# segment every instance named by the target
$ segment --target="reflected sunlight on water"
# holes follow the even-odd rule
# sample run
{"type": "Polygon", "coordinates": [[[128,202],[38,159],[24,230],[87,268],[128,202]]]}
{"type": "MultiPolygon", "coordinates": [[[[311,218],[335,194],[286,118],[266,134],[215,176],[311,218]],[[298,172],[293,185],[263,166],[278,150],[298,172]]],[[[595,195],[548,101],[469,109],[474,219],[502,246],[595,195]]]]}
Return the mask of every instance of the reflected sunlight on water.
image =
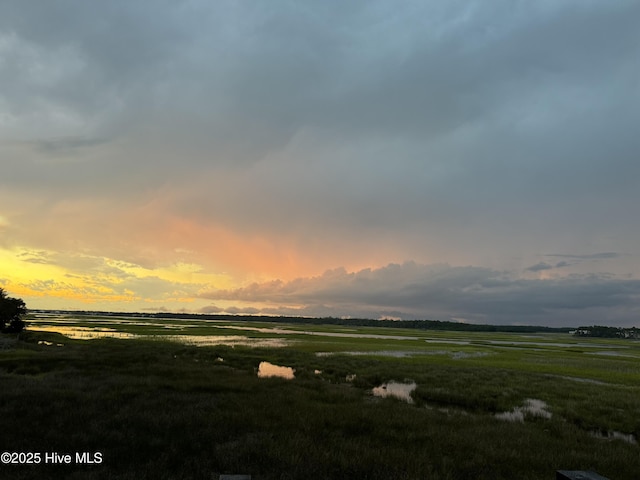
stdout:
{"type": "Polygon", "coordinates": [[[238,345],[256,347],[285,347],[290,343],[285,340],[276,338],[254,338],[238,335],[140,335],[116,330],[111,328],[101,327],[67,326],[54,326],[36,325],[33,330],[59,333],[71,339],[88,340],[102,338],[137,339],[144,339],[177,342],[190,345],[201,346],[226,345],[231,346],[238,345]]]}
{"type": "Polygon", "coordinates": [[[141,336],[125,332],[120,332],[113,329],[101,327],[85,327],[47,326],[38,325],[34,330],[59,333],[71,339],[85,339],[108,338],[141,338],[141,336]]]}
{"type": "Polygon", "coordinates": [[[289,344],[287,341],[276,338],[253,338],[244,336],[226,335],[217,336],[207,335],[160,335],[153,338],[164,340],[180,342],[188,345],[203,346],[224,345],[231,346],[238,345],[254,347],[284,347],[289,344]]]}
{"type": "Polygon", "coordinates": [[[293,368],[289,367],[275,365],[268,362],[260,362],[258,370],[258,377],[262,378],[273,377],[278,377],[288,379],[293,379],[295,370],[293,368]]]}

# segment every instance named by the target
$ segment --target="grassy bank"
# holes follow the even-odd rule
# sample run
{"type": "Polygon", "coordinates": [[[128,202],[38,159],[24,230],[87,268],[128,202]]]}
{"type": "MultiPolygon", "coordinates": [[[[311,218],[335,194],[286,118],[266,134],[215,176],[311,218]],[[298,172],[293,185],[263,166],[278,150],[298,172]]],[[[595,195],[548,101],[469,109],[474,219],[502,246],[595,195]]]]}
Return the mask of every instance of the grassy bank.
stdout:
{"type": "Polygon", "coordinates": [[[251,473],[255,479],[295,478],[552,479],[556,469],[592,469],[614,480],[636,479],[640,468],[640,447],[623,441],[598,438],[593,433],[614,431],[640,435],[639,366],[634,358],[612,357],[592,358],[568,349],[508,350],[500,354],[463,358],[442,354],[403,358],[343,355],[316,356],[311,347],[270,349],[235,346],[196,347],[158,341],[102,339],[76,342],[53,333],[28,332],[19,343],[0,349],[0,452],[101,452],[102,463],[91,465],[13,465],[0,465],[1,478],[154,479],[211,479],[222,473],[251,473]],[[370,389],[387,380],[415,380],[414,404],[371,396],[370,389]],[[524,422],[507,422],[494,415],[523,405],[529,397],[546,401],[552,418],[526,415],[524,422]],[[261,360],[296,368],[295,380],[256,378],[256,370],[261,360]],[[346,382],[347,375],[355,375],[353,382],[346,382]]]}

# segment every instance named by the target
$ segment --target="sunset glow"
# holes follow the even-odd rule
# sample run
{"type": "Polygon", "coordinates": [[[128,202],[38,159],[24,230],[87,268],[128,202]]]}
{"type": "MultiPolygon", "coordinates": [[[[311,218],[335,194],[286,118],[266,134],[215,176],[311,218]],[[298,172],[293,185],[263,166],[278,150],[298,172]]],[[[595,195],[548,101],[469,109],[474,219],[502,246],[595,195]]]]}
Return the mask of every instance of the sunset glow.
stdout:
{"type": "Polygon", "coordinates": [[[639,138],[636,131],[640,123],[639,66],[630,46],[640,34],[629,19],[640,14],[638,4],[529,3],[506,5],[430,2],[400,6],[384,0],[353,5],[346,14],[334,6],[236,5],[194,2],[191,9],[172,4],[157,5],[153,17],[125,2],[76,8],[71,16],[65,3],[0,8],[0,288],[24,299],[29,308],[346,316],[574,326],[595,321],[624,326],[635,324],[640,313],[639,138]],[[117,39],[129,39],[125,52],[117,39]]]}

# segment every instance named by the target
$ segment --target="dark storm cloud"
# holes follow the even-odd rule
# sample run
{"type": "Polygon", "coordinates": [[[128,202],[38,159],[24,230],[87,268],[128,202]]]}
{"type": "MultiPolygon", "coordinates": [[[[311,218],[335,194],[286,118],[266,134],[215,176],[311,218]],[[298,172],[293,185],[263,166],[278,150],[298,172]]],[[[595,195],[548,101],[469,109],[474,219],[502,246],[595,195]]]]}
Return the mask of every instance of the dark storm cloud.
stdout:
{"type": "MultiPolygon", "coordinates": [[[[142,108],[145,121],[152,115],[186,116],[199,124],[203,134],[221,140],[239,130],[238,143],[242,139],[254,145],[258,158],[285,143],[302,127],[329,129],[336,134],[408,135],[419,138],[451,132],[479,121],[500,123],[500,115],[522,120],[531,115],[552,116],[555,101],[567,102],[573,117],[577,108],[597,103],[587,96],[625,74],[637,73],[632,58],[639,38],[633,19],[640,10],[633,2],[611,4],[517,5],[509,3],[464,3],[398,6],[384,2],[357,3],[350,6],[335,2],[319,5],[254,4],[187,2],[6,2],[0,10],[2,31],[16,43],[10,52],[24,59],[23,48],[65,59],[58,81],[44,88],[33,82],[18,88],[14,103],[23,102],[33,94],[93,117],[113,103],[138,120],[142,108]],[[583,92],[583,98],[570,98],[583,92]]],[[[601,107],[608,107],[623,97],[614,96],[601,107]]]]}
{"type": "Polygon", "coordinates": [[[565,261],[562,261],[552,265],[545,262],[540,262],[531,266],[526,268],[525,271],[538,272],[547,270],[551,270],[555,268],[559,268],[568,267],[573,265],[565,261]]]}
{"type": "Polygon", "coordinates": [[[445,265],[422,265],[411,262],[400,265],[392,264],[382,268],[348,272],[343,269],[330,270],[318,277],[297,279],[289,282],[273,281],[228,291],[215,291],[204,294],[205,298],[225,300],[267,302],[279,305],[297,304],[303,307],[296,312],[320,312],[324,315],[377,317],[393,314],[402,318],[463,319],[477,323],[524,324],[542,324],[563,326],[606,321],[610,323],[625,324],[635,321],[638,311],[637,302],[640,297],[640,280],[601,275],[574,275],[562,278],[539,280],[516,278],[504,272],[478,267],[452,267],[445,265]]]}
{"type": "Polygon", "coordinates": [[[631,2],[612,5],[573,3],[561,6],[465,3],[455,2],[448,9],[441,5],[406,5],[404,9],[382,1],[349,5],[331,2],[319,6],[272,4],[268,6],[220,2],[214,5],[200,2],[28,2],[3,2],[0,18],[3,31],[15,38],[18,46],[64,57],[68,71],[48,88],[33,86],[15,95],[15,102],[24,102],[35,89],[38,96],[93,117],[114,102],[136,118],[139,108],[161,108],[178,105],[195,115],[204,132],[222,142],[235,132],[243,132],[222,152],[239,155],[241,137],[255,148],[258,157],[285,144],[298,129],[305,126],[325,128],[337,132],[424,136],[452,130],[501,113],[506,108],[520,108],[519,117],[527,116],[527,106],[534,111],[552,107],[554,91],[571,94],[563,89],[574,84],[602,86],[628,64],[638,40],[633,21],[638,7],[631,2]]]}
{"type": "Polygon", "coordinates": [[[24,142],[26,146],[31,146],[40,152],[46,155],[57,156],[66,156],[76,154],[78,150],[89,148],[106,143],[107,139],[99,138],[75,137],[64,137],[60,138],[54,138],[24,142]]]}
{"type": "Polygon", "coordinates": [[[0,1],[0,146],[2,195],[37,198],[31,212],[11,216],[12,239],[31,225],[100,217],[116,224],[135,203],[194,224],[221,226],[239,236],[277,243],[285,237],[303,256],[325,258],[328,265],[375,265],[402,258],[485,265],[434,270],[409,264],[351,274],[344,270],[290,283],[262,284],[224,293],[231,300],[299,301],[308,312],[330,311],[335,301],[357,312],[369,304],[389,315],[485,315],[507,322],[521,315],[534,319],[551,311],[558,322],[564,313],[610,309],[618,319],[629,305],[633,281],[584,276],[550,280],[522,279],[494,268],[568,275],[597,261],[632,276],[638,273],[638,234],[640,123],[639,3],[635,1],[514,2],[510,1],[359,2],[107,1],[0,1]],[[65,208],[77,201],[92,212],[65,208]],[[576,300],[582,294],[592,297],[593,305],[576,300]],[[618,251],[629,253],[623,266],[618,251]],[[75,213],[53,218],[58,211],[75,213]]]}
{"type": "MultiPolygon", "coordinates": [[[[332,201],[313,177],[299,171],[294,183],[286,172],[308,155],[327,179],[342,188],[337,200],[349,221],[386,224],[481,216],[493,224],[496,215],[514,217],[514,209],[539,219],[543,207],[573,194],[585,200],[584,209],[563,201],[552,213],[549,222],[570,222],[582,229],[591,215],[599,215],[636,186],[638,139],[633,126],[640,123],[638,102],[629,79],[639,74],[633,47],[640,38],[633,21],[640,9],[634,2],[607,4],[576,2],[561,5],[455,2],[399,6],[387,2],[305,5],[186,2],[8,2],[0,7],[0,23],[10,57],[23,69],[3,68],[3,97],[13,108],[15,137],[28,136],[38,155],[60,156],[72,146],[99,149],[95,156],[87,154],[83,164],[52,162],[36,170],[23,160],[24,152],[6,154],[9,167],[22,182],[39,182],[81,189],[88,184],[105,189],[177,179],[186,182],[214,165],[246,165],[281,153],[305,131],[307,135],[288,162],[272,166],[267,204],[284,219],[314,218],[315,211],[303,202],[290,202],[301,190],[313,192],[313,205],[332,201]],[[379,214],[367,222],[362,205],[374,205],[379,214]],[[30,72],[46,58],[52,59],[40,76],[30,72]],[[28,122],[35,111],[42,117],[38,126],[28,122]],[[124,139],[107,152],[108,140],[124,139]]],[[[248,224],[258,219],[239,202],[239,211],[227,208],[225,218],[248,224]]],[[[620,216],[629,215],[629,201],[617,203],[620,216]]],[[[211,205],[221,202],[206,189],[211,205]]]]}
{"type": "Polygon", "coordinates": [[[525,269],[528,271],[536,272],[540,271],[549,270],[554,268],[553,266],[544,262],[540,262],[527,268],[525,269]]]}
{"type": "Polygon", "coordinates": [[[23,101],[26,94],[33,93],[88,111],[103,108],[102,102],[113,93],[124,93],[150,80],[148,87],[153,91],[162,81],[162,74],[166,74],[172,58],[178,55],[188,37],[180,6],[171,2],[132,2],[116,0],[105,3],[65,0],[57,2],[35,1],[27,3],[9,0],[0,5],[0,26],[6,49],[5,58],[16,60],[7,71],[10,75],[7,81],[22,77],[22,95],[15,102],[23,101]],[[62,65],[34,65],[37,60],[64,61],[62,65]],[[51,70],[38,71],[38,67],[51,70]]]}

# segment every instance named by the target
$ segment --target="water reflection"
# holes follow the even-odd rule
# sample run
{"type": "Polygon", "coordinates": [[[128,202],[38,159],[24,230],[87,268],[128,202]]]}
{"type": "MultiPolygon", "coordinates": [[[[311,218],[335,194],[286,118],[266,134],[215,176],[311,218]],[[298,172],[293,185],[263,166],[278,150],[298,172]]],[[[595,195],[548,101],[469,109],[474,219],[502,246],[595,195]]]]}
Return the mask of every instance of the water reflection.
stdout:
{"type": "Polygon", "coordinates": [[[391,396],[408,402],[409,403],[413,403],[413,399],[411,397],[411,393],[417,386],[415,382],[409,383],[399,383],[391,381],[378,387],[373,388],[372,392],[374,396],[381,397],[387,397],[391,396]]]}
{"type": "Polygon", "coordinates": [[[621,432],[615,431],[609,431],[605,432],[597,431],[591,431],[591,435],[597,438],[611,440],[621,440],[627,443],[635,445],[638,443],[636,437],[632,434],[625,434],[621,432]]]}
{"type": "Polygon", "coordinates": [[[617,351],[597,351],[595,352],[590,352],[596,355],[610,356],[625,357],[633,357],[633,355],[624,354],[617,351]]]}
{"type": "Polygon", "coordinates": [[[322,357],[326,357],[334,355],[342,355],[365,356],[385,356],[397,358],[409,357],[409,356],[430,354],[432,352],[418,351],[401,351],[379,350],[375,350],[373,351],[349,351],[327,352],[316,352],[316,356],[322,357]]]}
{"type": "Polygon", "coordinates": [[[212,327],[219,328],[252,331],[263,333],[283,335],[304,335],[329,337],[350,338],[382,339],[387,340],[420,340],[419,336],[373,334],[355,334],[335,332],[304,330],[303,329],[297,330],[288,328],[270,327],[264,327],[244,326],[224,324],[225,325],[211,325],[212,327]]]}
{"type": "Polygon", "coordinates": [[[51,342],[42,340],[40,341],[38,341],[38,345],[52,346],[55,345],[59,347],[64,346],[64,344],[51,342]]]}
{"type": "Polygon", "coordinates": [[[288,345],[288,342],[282,339],[274,338],[254,338],[238,335],[139,335],[104,327],[64,326],[42,326],[38,325],[34,330],[59,333],[71,339],[88,340],[102,338],[137,339],[144,339],[170,341],[191,345],[200,346],[212,346],[216,345],[264,347],[283,347],[288,345]]]}
{"type": "Polygon", "coordinates": [[[58,326],[42,326],[38,325],[34,330],[41,331],[52,332],[59,333],[71,339],[92,339],[109,337],[110,338],[139,338],[142,336],[124,332],[117,331],[113,329],[101,327],[84,327],[76,326],[72,327],[58,326]]]}
{"type": "Polygon", "coordinates": [[[326,352],[317,352],[315,356],[324,357],[335,355],[369,356],[381,356],[399,358],[424,355],[448,355],[454,359],[478,358],[490,355],[492,354],[489,352],[474,351],[472,352],[440,350],[412,351],[386,350],[375,350],[371,351],[348,351],[326,352]]]}
{"type": "Polygon", "coordinates": [[[174,341],[190,345],[201,346],[212,346],[217,345],[262,347],[284,347],[289,344],[284,340],[276,338],[252,338],[243,336],[229,335],[222,335],[218,336],[208,335],[159,335],[152,338],[171,341],[174,341]]]}
{"type": "Polygon", "coordinates": [[[260,362],[258,369],[258,377],[261,378],[274,377],[278,377],[288,379],[294,379],[294,369],[290,367],[280,366],[272,364],[268,362],[260,362]]]}
{"type": "Polygon", "coordinates": [[[536,399],[526,399],[523,407],[517,407],[512,410],[513,411],[500,413],[495,415],[498,419],[516,422],[524,422],[525,416],[526,415],[536,416],[548,419],[553,415],[547,409],[547,405],[544,401],[536,399]]]}

